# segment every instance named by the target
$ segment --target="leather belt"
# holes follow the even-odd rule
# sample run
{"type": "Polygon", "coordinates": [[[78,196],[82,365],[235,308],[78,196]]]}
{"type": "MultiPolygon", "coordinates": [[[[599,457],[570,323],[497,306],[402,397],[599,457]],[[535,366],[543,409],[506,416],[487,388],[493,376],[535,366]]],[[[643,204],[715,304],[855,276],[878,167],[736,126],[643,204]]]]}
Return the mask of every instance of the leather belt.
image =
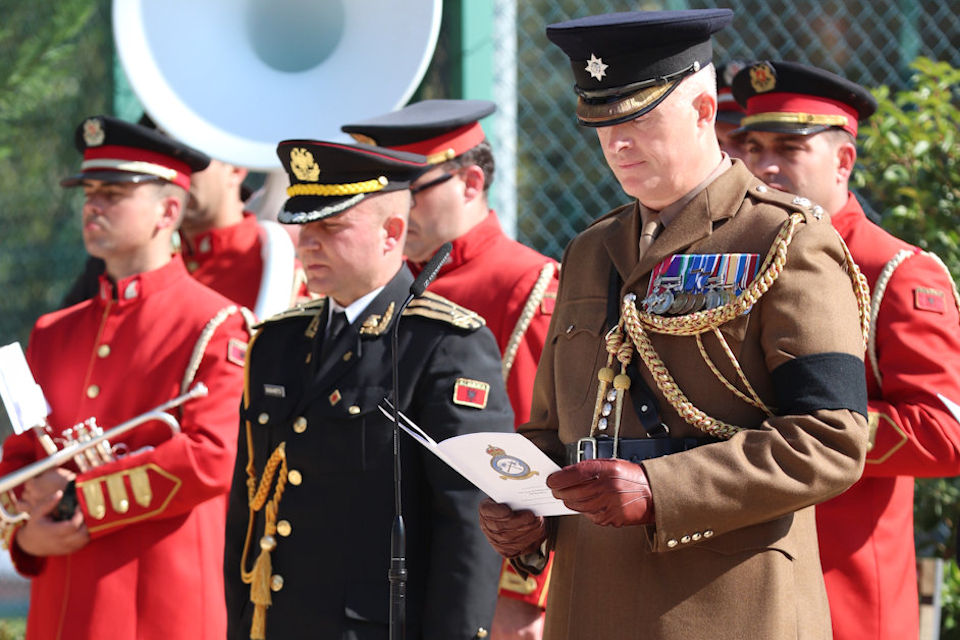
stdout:
{"type": "MultiPolygon", "coordinates": [[[[621,438],[618,442],[617,458],[626,460],[636,463],[644,460],[689,450],[703,445],[715,443],[721,440],[713,438],[621,438]]],[[[583,437],[575,443],[566,445],[568,464],[574,464],[579,461],[600,458],[612,458],[614,449],[614,439],[609,437],[583,437]]]]}

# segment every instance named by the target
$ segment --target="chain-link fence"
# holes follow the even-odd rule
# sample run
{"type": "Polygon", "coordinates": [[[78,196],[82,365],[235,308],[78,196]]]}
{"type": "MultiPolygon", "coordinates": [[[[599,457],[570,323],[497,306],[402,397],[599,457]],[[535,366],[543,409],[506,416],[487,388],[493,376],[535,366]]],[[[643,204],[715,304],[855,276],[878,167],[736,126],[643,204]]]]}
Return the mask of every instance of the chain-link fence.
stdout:
{"type": "MultiPolygon", "coordinates": [[[[939,0],[735,0],[720,3],[674,0],[659,3],[606,0],[516,0],[517,70],[517,212],[519,240],[558,258],[569,240],[590,221],[627,200],[605,165],[593,131],[578,126],[573,115],[575,99],[568,59],[545,38],[544,28],[549,23],[596,13],[640,9],[673,9],[727,6],[735,11],[735,23],[715,37],[715,60],[766,58],[795,60],[821,66],[867,86],[886,84],[899,88],[907,82],[909,63],[919,54],[960,66],[960,18],[950,3],[939,0]]],[[[83,261],[84,253],[78,230],[79,193],[60,189],[57,182],[77,168],[78,156],[72,145],[73,128],[85,115],[111,112],[115,72],[108,0],[0,0],[0,292],[0,344],[26,339],[33,321],[41,314],[55,309],[83,261]]],[[[438,51],[419,97],[454,97],[450,80],[457,58],[445,15],[438,51]]],[[[0,579],[0,605],[15,598],[0,579]]]]}
{"type": "Polygon", "coordinates": [[[634,2],[611,0],[524,0],[517,2],[518,100],[518,239],[558,258],[571,238],[594,219],[628,200],[606,167],[593,131],[579,126],[574,119],[575,98],[568,58],[545,38],[546,24],[597,13],[643,9],[670,9],[728,7],[735,11],[734,23],[714,36],[714,58],[717,63],[733,59],[783,59],[812,64],[842,75],[867,87],[885,84],[901,89],[909,77],[908,63],[920,55],[960,65],[960,17],[950,3],[939,0],[751,0],[634,2]]]}

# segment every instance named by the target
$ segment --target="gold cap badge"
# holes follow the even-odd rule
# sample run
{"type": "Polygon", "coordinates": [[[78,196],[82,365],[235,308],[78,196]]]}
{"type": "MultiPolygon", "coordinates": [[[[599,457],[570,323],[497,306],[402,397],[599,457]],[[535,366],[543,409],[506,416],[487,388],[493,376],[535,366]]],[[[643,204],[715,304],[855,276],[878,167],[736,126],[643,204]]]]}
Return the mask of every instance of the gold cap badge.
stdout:
{"type": "Polygon", "coordinates": [[[91,147],[103,144],[105,137],[105,133],[102,121],[97,118],[89,118],[83,124],[83,138],[86,145],[91,147]]]}
{"type": "Polygon", "coordinates": [[[317,181],[320,173],[320,168],[316,163],[313,154],[309,151],[301,147],[294,147],[290,153],[290,160],[291,170],[298,179],[304,181],[317,181]]]}
{"type": "Polygon", "coordinates": [[[752,66],[749,71],[751,86],[758,93],[762,93],[770,91],[774,89],[776,84],[776,77],[773,69],[766,61],[752,66]]]}

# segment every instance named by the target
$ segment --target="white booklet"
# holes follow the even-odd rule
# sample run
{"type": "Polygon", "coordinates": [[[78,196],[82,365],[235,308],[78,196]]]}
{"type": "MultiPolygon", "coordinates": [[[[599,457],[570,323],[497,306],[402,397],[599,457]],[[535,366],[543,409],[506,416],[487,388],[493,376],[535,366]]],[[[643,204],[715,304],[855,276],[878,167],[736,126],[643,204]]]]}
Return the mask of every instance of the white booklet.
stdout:
{"type": "Polygon", "coordinates": [[[22,433],[34,426],[42,425],[49,414],[50,409],[40,387],[36,383],[26,361],[21,345],[15,342],[0,348],[0,438],[4,438],[11,433],[22,433]]]}
{"type": "MultiPolygon", "coordinates": [[[[547,476],[560,468],[529,440],[518,433],[482,432],[465,434],[446,439],[439,444],[400,411],[399,426],[414,439],[497,502],[506,504],[515,510],[527,509],[540,516],[574,515],[578,514],[553,496],[545,482],[547,476]]],[[[393,423],[392,408],[387,400],[378,408],[393,423]]]]}

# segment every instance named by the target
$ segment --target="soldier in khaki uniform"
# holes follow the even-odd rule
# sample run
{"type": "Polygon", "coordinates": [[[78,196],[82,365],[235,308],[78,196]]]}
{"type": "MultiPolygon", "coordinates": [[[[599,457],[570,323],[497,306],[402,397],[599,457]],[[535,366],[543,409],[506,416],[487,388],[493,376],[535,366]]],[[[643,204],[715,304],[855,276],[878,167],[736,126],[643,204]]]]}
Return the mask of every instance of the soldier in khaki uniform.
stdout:
{"type": "Polygon", "coordinates": [[[738,162],[721,153],[715,136],[716,94],[710,35],[731,22],[729,10],[615,13],[550,26],[546,35],[570,57],[579,95],[577,115],[582,124],[596,128],[604,155],[625,192],[637,200],[607,214],[571,242],[566,252],[556,308],[536,381],[531,422],[519,428],[543,449],[569,465],[546,479],[556,496],[581,514],[545,520],[486,500],[481,506],[481,525],[492,544],[522,570],[536,572],[548,547],[556,549],[545,639],[652,638],[664,640],[830,638],[830,620],[820,568],[812,505],[844,491],[862,471],[867,439],[863,355],[866,301],[864,281],[822,208],[802,198],[768,189],[738,162]]]}

